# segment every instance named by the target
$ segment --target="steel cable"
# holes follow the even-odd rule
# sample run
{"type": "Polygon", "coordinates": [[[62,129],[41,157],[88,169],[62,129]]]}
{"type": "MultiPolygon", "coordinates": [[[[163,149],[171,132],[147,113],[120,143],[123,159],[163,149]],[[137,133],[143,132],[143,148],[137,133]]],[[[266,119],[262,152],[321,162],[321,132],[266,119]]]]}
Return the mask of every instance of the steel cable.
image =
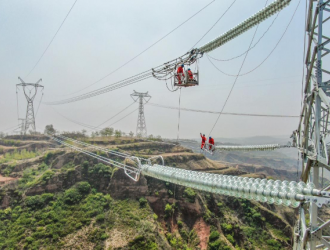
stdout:
{"type": "Polygon", "coordinates": [[[192,49],[207,35],[215,26],[223,17],[230,9],[236,1],[237,0],[234,0],[230,5],[225,11],[219,18],[211,27],[197,42],[193,45],[191,49],[192,49]]]}
{"type": "Polygon", "coordinates": [[[238,58],[244,55],[249,51],[256,47],[256,46],[262,39],[270,29],[274,23],[275,21],[278,17],[280,12],[279,11],[269,26],[263,34],[258,40],[251,48],[239,55],[231,58],[225,59],[219,59],[215,58],[210,55],[207,55],[214,60],[219,61],[230,61],[238,58]]]}
{"type": "MultiPolygon", "coordinates": [[[[276,115],[258,114],[240,113],[224,112],[221,114],[225,115],[244,116],[259,117],[263,117],[282,118],[298,118],[300,117],[299,115],[293,116],[295,115],[276,115]]],[[[195,112],[200,113],[218,114],[221,112],[213,111],[202,110],[183,108],[179,108],[183,111],[195,112]]],[[[164,108],[178,110],[178,108],[176,107],[162,105],[151,103],[146,104],[150,106],[151,106],[164,108]]]]}
{"type": "MultiPolygon", "coordinates": [[[[246,53],[241,65],[237,75],[233,84],[228,95],[222,108],[220,113],[219,113],[218,117],[215,122],[210,132],[209,133],[209,137],[210,135],[214,129],[220,118],[222,113],[224,110],[230,97],[235,85],[236,85],[237,80],[242,69],[244,65],[244,64],[249,52],[246,53]]],[[[254,40],[254,39],[259,27],[259,23],[256,27],[256,28],[250,43],[249,46],[249,50],[251,46],[254,40]]],[[[267,0],[265,5],[267,5],[268,1],[269,0],[267,0]]]]}
{"type": "Polygon", "coordinates": [[[283,33],[278,41],[275,46],[263,61],[258,65],[254,68],[249,71],[246,72],[238,75],[229,74],[219,69],[210,59],[209,55],[207,54],[206,54],[208,59],[210,62],[218,71],[227,76],[235,77],[238,76],[244,76],[250,73],[251,73],[260,67],[265,61],[269,59],[269,58],[273,53],[278,46],[281,41],[286,33],[295,15],[300,4],[301,0],[299,0],[299,1],[295,10],[290,20],[283,33]]]}
{"type": "Polygon", "coordinates": [[[60,30],[67,18],[71,12],[77,1],[78,0],[75,0],[75,1],[71,7],[69,11],[62,22],[55,34],[46,48],[36,63],[30,71],[26,76],[27,77],[29,76],[39,63],[40,62],[42,58],[45,54],[50,46],[54,40],[56,36],[60,30]]]}
{"type": "Polygon", "coordinates": [[[75,92],[68,94],[69,95],[74,94],[86,89],[95,84],[96,84],[101,81],[108,77],[117,71],[122,68],[135,59],[151,48],[158,43],[164,39],[179,28],[202,11],[214,2],[216,1],[214,0],[213,0],[197,12],[191,16],[183,22],[169,32],[165,35],[152,44],[141,52],[125,63],[108,74],[101,78],[95,82],[75,92]]]}

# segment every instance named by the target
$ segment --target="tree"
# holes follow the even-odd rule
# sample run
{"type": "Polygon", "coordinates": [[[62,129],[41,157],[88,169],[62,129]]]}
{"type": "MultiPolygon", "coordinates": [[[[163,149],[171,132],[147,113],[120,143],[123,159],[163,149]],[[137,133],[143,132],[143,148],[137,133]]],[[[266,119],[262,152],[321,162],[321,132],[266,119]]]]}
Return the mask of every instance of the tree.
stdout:
{"type": "Polygon", "coordinates": [[[152,140],[153,138],[154,140],[154,136],[152,134],[147,137],[152,140]]]}
{"type": "Polygon", "coordinates": [[[44,134],[49,134],[47,135],[52,134],[56,133],[56,131],[51,123],[50,125],[46,125],[45,129],[44,134]]]}
{"type": "Polygon", "coordinates": [[[96,136],[96,132],[92,132],[91,135],[92,138],[95,138],[96,136]]]}
{"type": "Polygon", "coordinates": [[[119,138],[120,136],[121,138],[122,132],[120,130],[115,130],[115,137],[119,138]]]}
{"type": "Polygon", "coordinates": [[[129,133],[130,138],[131,137],[135,136],[134,135],[134,134],[131,130],[129,133]]]}
{"type": "Polygon", "coordinates": [[[112,128],[105,128],[105,130],[106,136],[110,136],[111,137],[113,135],[114,131],[114,129],[112,128]]]}
{"type": "Polygon", "coordinates": [[[101,134],[97,131],[95,133],[96,138],[97,137],[101,134]]]}
{"type": "Polygon", "coordinates": [[[83,129],[82,132],[83,136],[86,136],[87,130],[83,129]]]}
{"type": "Polygon", "coordinates": [[[0,139],[3,139],[5,137],[5,133],[4,132],[0,132],[0,139]]]}
{"type": "Polygon", "coordinates": [[[100,134],[102,137],[106,136],[106,129],[102,129],[100,132],[100,134]]]}

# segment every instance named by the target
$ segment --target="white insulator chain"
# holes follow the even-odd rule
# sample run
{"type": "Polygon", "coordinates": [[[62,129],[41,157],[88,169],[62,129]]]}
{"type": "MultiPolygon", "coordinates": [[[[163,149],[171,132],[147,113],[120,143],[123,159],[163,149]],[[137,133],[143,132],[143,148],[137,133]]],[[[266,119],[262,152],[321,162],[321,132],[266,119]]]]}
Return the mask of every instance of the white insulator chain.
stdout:
{"type": "Polygon", "coordinates": [[[239,146],[223,145],[215,146],[215,149],[219,150],[228,151],[266,151],[278,149],[283,148],[292,147],[289,145],[271,144],[267,144],[263,145],[245,145],[239,146]]]}
{"type": "Polygon", "coordinates": [[[243,177],[214,174],[181,169],[158,165],[141,165],[142,174],[168,182],[208,192],[256,201],[265,202],[272,204],[294,207],[298,207],[301,202],[314,202],[320,207],[323,205],[330,204],[330,193],[314,189],[314,187],[312,183],[306,185],[304,182],[285,181],[243,177]]]}
{"type": "MultiPolygon", "coordinates": [[[[112,160],[66,142],[58,138],[53,133],[52,139],[61,144],[71,148],[103,162],[114,166],[123,169],[126,175],[134,181],[138,181],[141,174],[165,181],[208,192],[241,198],[274,204],[294,207],[298,207],[303,202],[312,202],[320,207],[326,204],[330,204],[330,192],[317,190],[312,183],[306,184],[303,182],[292,182],[276,180],[271,180],[232,176],[223,175],[199,172],[164,166],[156,164],[152,165],[153,158],[159,158],[164,165],[164,159],[160,156],[156,156],[148,159],[146,164],[141,164],[140,158],[132,156],[129,158],[136,162],[138,166],[131,166],[112,160]]],[[[72,140],[69,140],[73,143],[77,143],[72,140]]]]}
{"type": "Polygon", "coordinates": [[[199,48],[200,53],[206,53],[211,51],[219,47],[240,35],[246,31],[250,29],[278,12],[288,5],[291,1],[292,0],[276,0],[254,15],[228,31],[210,42],[199,48]]]}

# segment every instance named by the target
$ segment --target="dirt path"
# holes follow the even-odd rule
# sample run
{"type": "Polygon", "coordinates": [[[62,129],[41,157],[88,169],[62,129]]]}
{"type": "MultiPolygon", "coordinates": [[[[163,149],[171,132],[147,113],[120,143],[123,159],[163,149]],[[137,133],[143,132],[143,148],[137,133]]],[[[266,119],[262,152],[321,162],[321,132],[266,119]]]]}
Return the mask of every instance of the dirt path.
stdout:
{"type": "Polygon", "coordinates": [[[3,184],[5,184],[16,179],[17,178],[5,177],[1,175],[0,176],[0,185],[3,184]]]}

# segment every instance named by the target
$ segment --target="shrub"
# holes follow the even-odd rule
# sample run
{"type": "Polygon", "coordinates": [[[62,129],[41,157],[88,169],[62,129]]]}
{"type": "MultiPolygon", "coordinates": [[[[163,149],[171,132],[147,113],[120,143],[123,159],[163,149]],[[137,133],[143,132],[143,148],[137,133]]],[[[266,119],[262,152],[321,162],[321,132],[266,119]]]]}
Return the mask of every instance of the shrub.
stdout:
{"type": "Polygon", "coordinates": [[[172,215],[174,211],[174,205],[168,204],[166,204],[165,209],[165,217],[168,217],[172,215]]]}
{"type": "Polygon", "coordinates": [[[105,215],[104,214],[100,214],[96,216],[96,221],[100,223],[103,222],[104,222],[105,218],[105,215]]]}
{"type": "Polygon", "coordinates": [[[142,250],[157,250],[158,248],[157,244],[154,241],[156,240],[152,238],[151,239],[146,237],[147,236],[139,235],[131,241],[129,243],[129,249],[142,250]]]}
{"type": "Polygon", "coordinates": [[[234,227],[230,224],[224,223],[221,224],[222,230],[226,233],[231,233],[233,228],[234,227]]]}
{"type": "Polygon", "coordinates": [[[53,177],[55,173],[53,171],[49,170],[48,170],[41,176],[41,180],[44,182],[47,182],[49,180],[53,177]]]}
{"type": "Polygon", "coordinates": [[[79,192],[79,193],[84,194],[88,194],[91,188],[91,185],[87,182],[78,182],[76,186],[79,192]]]}
{"type": "Polygon", "coordinates": [[[189,202],[193,203],[195,202],[196,192],[191,188],[186,188],[184,191],[185,196],[188,198],[189,202]]]}
{"type": "Polygon", "coordinates": [[[143,197],[139,199],[140,208],[141,206],[142,208],[146,206],[147,202],[146,198],[143,197]]]}
{"type": "Polygon", "coordinates": [[[80,194],[76,188],[71,188],[67,190],[66,190],[63,197],[65,203],[69,204],[73,204],[77,203],[82,199],[82,195],[80,194]]]}
{"type": "Polygon", "coordinates": [[[226,237],[231,244],[234,244],[235,242],[235,241],[232,235],[228,234],[227,233],[226,237]]]}
{"type": "Polygon", "coordinates": [[[96,243],[107,238],[108,236],[106,235],[104,230],[97,228],[96,228],[88,235],[87,239],[91,242],[96,243]]]}
{"type": "Polygon", "coordinates": [[[218,231],[212,231],[209,237],[209,241],[211,242],[216,241],[219,237],[220,235],[218,231]]]}
{"type": "Polygon", "coordinates": [[[277,250],[281,249],[281,244],[277,241],[273,239],[270,239],[266,241],[267,245],[271,246],[271,249],[277,250]]]}
{"type": "Polygon", "coordinates": [[[31,244],[34,240],[34,238],[33,238],[29,236],[30,237],[26,237],[25,239],[28,244],[31,244]]]}

